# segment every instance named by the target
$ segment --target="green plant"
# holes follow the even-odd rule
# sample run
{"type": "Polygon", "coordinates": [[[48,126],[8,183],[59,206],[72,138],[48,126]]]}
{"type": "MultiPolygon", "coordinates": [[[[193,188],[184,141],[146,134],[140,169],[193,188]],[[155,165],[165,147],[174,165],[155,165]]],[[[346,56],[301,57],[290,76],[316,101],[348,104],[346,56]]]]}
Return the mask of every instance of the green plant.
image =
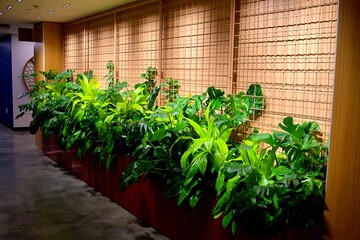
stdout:
{"type": "Polygon", "coordinates": [[[140,77],[144,78],[145,80],[146,81],[142,84],[145,84],[145,90],[149,92],[152,92],[153,88],[154,88],[156,83],[155,81],[156,77],[158,74],[156,67],[149,66],[146,70],[146,72],[141,74],[140,77]]]}
{"type": "Polygon", "coordinates": [[[67,115],[68,117],[62,126],[60,134],[61,142],[67,150],[77,142],[79,155],[81,156],[91,148],[96,141],[97,133],[96,135],[95,127],[99,119],[98,110],[102,103],[99,100],[99,95],[103,94],[103,90],[98,89],[100,84],[93,78],[89,80],[85,74],[79,74],[76,80],[80,87],[79,91],[71,91],[65,95],[70,101],[70,102],[67,108],[67,115]]]}
{"type": "Polygon", "coordinates": [[[224,125],[220,128],[215,125],[214,118],[210,118],[210,112],[211,104],[210,102],[205,114],[206,127],[203,127],[191,119],[186,119],[196,133],[198,137],[190,137],[184,136],[179,138],[179,140],[184,139],[190,139],[191,142],[187,149],[183,154],[180,161],[181,166],[185,175],[185,179],[179,195],[178,204],[182,203],[184,199],[190,196],[190,206],[194,207],[200,198],[201,194],[202,188],[198,188],[200,184],[206,182],[207,175],[211,175],[218,171],[222,163],[226,159],[227,153],[227,142],[230,136],[232,129],[224,125]]]}
{"type": "Polygon", "coordinates": [[[254,119],[256,119],[261,113],[265,108],[265,99],[264,99],[261,85],[257,84],[251,84],[248,89],[246,93],[249,99],[250,110],[249,111],[250,116],[254,119]]]}
{"type": "Polygon", "coordinates": [[[180,89],[179,81],[173,79],[169,77],[165,79],[165,83],[163,85],[164,89],[165,88],[162,93],[163,94],[166,101],[168,102],[172,102],[177,98],[179,98],[179,87],[180,89]]]}
{"type": "Polygon", "coordinates": [[[288,117],[283,120],[283,124],[278,124],[284,131],[273,131],[273,134],[257,134],[253,135],[241,145],[230,151],[234,153],[221,167],[218,174],[215,187],[219,199],[213,211],[214,218],[224,216],[222,221],[224,228],[230,224],[234,233],[238,224],[245,225],[247,229],[256,235],[262,235],[277,231],[286,224],[310,227],[320,222],[324,207],[324,193],[327,153],[327,147],[316,138],[319,128],[315,122],[308,122],[294,125],[292,117],[288,117]],[[260,149],[260,142],[267,143],[268,147],[260,149]]]}
{"type": "Polygon", "coordinates": [[[69,99],[65,95],[70,91],[77,91],[78,89],[71,81],[73,72],[70,69],[60,74],[53,70],[48,71],[50,72],[41,72],[45,79],[33,85],[33,86],[29,93],[31,100],[30,102],[19,106],[20,112],[17,118],[21,117],[27,112],[31,111],[33,119],[30,123],[30,131],[33,135],[38,131],[41,126],[44,135],[58,134],[60,127],[66,119],[66,108],[69,103],[69,99]]]}
{"type": "Polygon", "coordinates": [[[109,87],[119,82],[119,80],[117,79],[115,79],[114,64],[111,60],[107,62],[106,67],[108,71],[108,74],[104,76],[104,79],[106,79],[108,84],[108,88],[109,87]]]}

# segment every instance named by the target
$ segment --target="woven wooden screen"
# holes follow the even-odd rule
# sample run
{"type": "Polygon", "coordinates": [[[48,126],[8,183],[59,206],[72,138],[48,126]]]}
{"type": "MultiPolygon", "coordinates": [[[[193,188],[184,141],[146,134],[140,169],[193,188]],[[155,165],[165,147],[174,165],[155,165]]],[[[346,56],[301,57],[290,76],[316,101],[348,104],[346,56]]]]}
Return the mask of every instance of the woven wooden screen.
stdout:
{"type": "Polygon", "coordinates": [[[313,120],[319,122],[326,135],[330,127],[330,115],[333,87],[337,14],[338,8],[337,0],[283,0],[279,1],[267,0],[164,0],[121,10],[112,14],[65,26],[65,68],[71,68],[79,72],[91,69],[102,79],[107,72],[106,61],[114,60],[116,73],[116,77],[133,85],[144,80],[139,77],[149,65],[161,70],[157,82],[162,82],[166,76],[178,80],[181,86],[180,95],[184,96],[201,93],[209,86],[214,86],[235,94],[241,91],[246,91],[250,84],[261,84],[266,100],[266,108],[263,115],[251,125],[265,131],[270,131],[286,116],[293,116],[298,121],[313,120]]]}
{"type": "Polygon", "coordinates": [[[85,71],[87,62],[85,60],[85,34],[84,23],[79,23],[77,24],[69,25],[64,28],[64,69],[71,69],[75,71],[75,74],[81,73],[85,71]]]}
{"type": "Polygon", "coordinates": [[[115,42],[114,23],[115,19],[113,14],[111,14],[106,16],[99,18],[94,19],[86,22],[85,25],[87,44],[87,69],[93,70],[95,75],[101,83],[102,88],[107,86],[107,80],[103,78],[109,72],[106,68],[106,64],[110,61],[114,61],[115,57],[115,42]]]}
{"type": "Polygon", "coordinates": [[[290,0],[275,1],[251,0],[236,1],[235,20],[233,90],[237,91],[241,90],[245,91],[248,86],[253,83],[259,83],[263,88],[267,106],[262,118],[256,121],[253,125],[265,131],[269,131],[286,116],[294,116],[298,122],[312,120],[319,122],[323,131],[327,134],[330,129],[330,116],[333,88],[335,52],[337,10],[337,0],[329,0],[300,1],[290,0]]]}
{"type": "Polygon", "coordinates": [[[226,90],[228,81],[229,54],[230,6],[230,1],[206,0],[187,0],[183,1],[167,1],[164,3],[163,22],[163,76],[179,80],[180,86],[180,95],[185,96],[189,94],[201,93],[205,91],[207,87],[214,86],[226,90]]]}
{"type": "Polygon", "coordinates": [[[159,48],[159,5],[156,3],[140,7],[141,8],[118,12],[116,23],[117,34],[116,39],[117,50],[116,67],[117,75],[121,81],[126,81],[131,85],[145,81],[144,79],[140,78],[140,74],[145,72],[148,66],[159,68],[158,64],[159,48]]]}

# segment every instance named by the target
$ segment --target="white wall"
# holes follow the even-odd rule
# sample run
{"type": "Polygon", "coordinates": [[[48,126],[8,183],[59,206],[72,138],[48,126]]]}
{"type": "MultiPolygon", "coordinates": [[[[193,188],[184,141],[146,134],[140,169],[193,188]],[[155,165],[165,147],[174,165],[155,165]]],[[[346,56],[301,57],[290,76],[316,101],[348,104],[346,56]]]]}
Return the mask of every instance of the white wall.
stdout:
{"type": "Polygon", "coordinates": [[[23,116],[22,118],[16,119],[14,118],[18,115],[19,111],[18,105],[24,103],[29,102],[30,100],[28,94],[25,98],[17,99],[18,96],[28,91],[25,86],[21,78],[23,69],[25,64],[30,58],[34,56],[34,43],[30,42],[18,41],[18,34],[12,34],[12,78],[13,98],[14,128],[29,127],[29,124],[32,118],[30,113],[23,116]]]}

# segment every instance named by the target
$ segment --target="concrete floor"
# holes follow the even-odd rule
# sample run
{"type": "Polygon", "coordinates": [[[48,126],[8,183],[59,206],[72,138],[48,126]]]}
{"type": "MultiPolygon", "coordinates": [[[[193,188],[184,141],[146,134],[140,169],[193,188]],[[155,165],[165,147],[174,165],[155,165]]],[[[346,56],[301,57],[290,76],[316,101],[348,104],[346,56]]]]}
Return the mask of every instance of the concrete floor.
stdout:
{"type": "Polygon", "coordinates": [[[152,239],[157,240],[168,239],[153,229],[144,225],[135,217],[119,206],[109,200],[80,180],[70,175],[64,170],[60,168],[51,160],[42,154],[40,150],[35,147],[35,138],[26,131],[13,131],[0,124],[0,240],[101,240],[141,240],[152,239]]]}

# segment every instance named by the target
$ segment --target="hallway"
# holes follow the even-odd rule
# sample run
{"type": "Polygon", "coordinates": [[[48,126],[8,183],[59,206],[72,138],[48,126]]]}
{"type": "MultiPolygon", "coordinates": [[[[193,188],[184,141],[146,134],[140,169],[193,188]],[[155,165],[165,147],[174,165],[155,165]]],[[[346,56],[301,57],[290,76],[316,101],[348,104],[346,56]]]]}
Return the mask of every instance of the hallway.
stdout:
{"type": "Polygon", "coordinates": [[[0,124],[0,240],[7,240],[117,240],[143,240],[150,239],[157,240],[168,239],[153,229],[144,225],[135,217],[96,191],[80,180],[74,177],[59,167],[51,160],[42,154],[41,150],[35,147],[35,137],[26,131],[13,131],[0,124]]]}

